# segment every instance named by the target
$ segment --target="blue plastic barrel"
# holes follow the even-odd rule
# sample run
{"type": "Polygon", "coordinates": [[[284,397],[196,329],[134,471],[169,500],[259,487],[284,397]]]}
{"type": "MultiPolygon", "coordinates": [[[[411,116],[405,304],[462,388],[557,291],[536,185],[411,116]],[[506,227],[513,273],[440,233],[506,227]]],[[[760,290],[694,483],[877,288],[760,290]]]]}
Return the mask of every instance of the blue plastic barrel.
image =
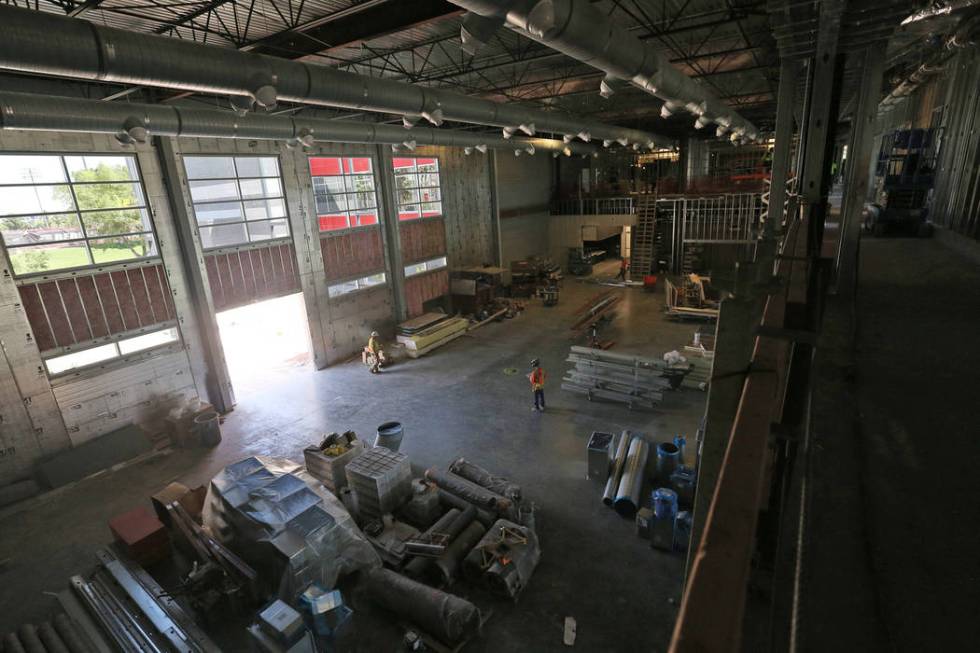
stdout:
{"type": "Polygon", "coordinates": [[[680,463],[680,450],[673,442],[663,442],[658,444],[657,448],[656,471],[656,480],[663,485],[667,485],[670,481],[671,475],[680,463]]]}
{"type": "Polygon", "coordinates": [[[394,452],[398,452],[403,436],[403,427],[401,423],[396,421],[393,421],[384,423],[378,427],[376,438],[374,444],[375,447],[384,447],[394,452]]]}
{"type": "Polygon", "coordinates": [[[673,550],[674,530],[674,523],[677,512],[677,494],[669,488],[657,488],[652,494],[652,506],[654,514],[650,527],[651,547],[669,551],[673,550]]]}

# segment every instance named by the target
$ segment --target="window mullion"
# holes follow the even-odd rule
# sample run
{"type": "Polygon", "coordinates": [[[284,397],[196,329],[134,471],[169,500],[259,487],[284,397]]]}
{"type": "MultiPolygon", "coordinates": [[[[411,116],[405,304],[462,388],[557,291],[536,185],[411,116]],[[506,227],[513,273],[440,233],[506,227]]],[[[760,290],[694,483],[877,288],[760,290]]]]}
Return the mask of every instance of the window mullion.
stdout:
{"type": "Polygon", "coordinates": [[[59,155],[59,157],[72,198],[75,210],[76,219],[78,220],[82,235],[82,239],[89,264],[94,265],[94,258],[88,238],[86,226],[82,219],[81,210],[70,173],[68,169],[64,155],[59,155]]]}

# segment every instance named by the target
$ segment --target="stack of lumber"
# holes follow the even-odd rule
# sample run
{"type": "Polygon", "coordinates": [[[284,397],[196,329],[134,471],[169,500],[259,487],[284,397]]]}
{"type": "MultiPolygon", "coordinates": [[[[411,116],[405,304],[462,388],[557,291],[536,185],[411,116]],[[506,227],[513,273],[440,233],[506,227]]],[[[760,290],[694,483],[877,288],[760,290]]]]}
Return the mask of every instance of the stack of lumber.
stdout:
{"type": "Polygon", "coordinates": [[[663,397],[663,389],[669,386],[669,381],[663,375],[666,366],[663,360],[646,358],[614,353],[605,350],[573,346],[567,361],[574,364],[562,380],[562,389],[585,396],[590,400],[598,398],[625,403],[631,408],[635,406],[651,407],[663,397]]]}
{"type": "Polygon", "coordinates": [[[623,296],[614,290],[610,290],[596,294],[574,311],[575,320],[570,327],[574,337],[580,335],[594,323],[605,317],[611,318],[611,314],[623,296]]]}
{"type": "Polygon", "coordinates": [[[398,325],[396,338],[398,342],[404,345],[407,355],[413,358],[417,358],[465,334],[469,325],[469,321],[463,318],[450,316],[439,313],[428,313],[398,325]]]}

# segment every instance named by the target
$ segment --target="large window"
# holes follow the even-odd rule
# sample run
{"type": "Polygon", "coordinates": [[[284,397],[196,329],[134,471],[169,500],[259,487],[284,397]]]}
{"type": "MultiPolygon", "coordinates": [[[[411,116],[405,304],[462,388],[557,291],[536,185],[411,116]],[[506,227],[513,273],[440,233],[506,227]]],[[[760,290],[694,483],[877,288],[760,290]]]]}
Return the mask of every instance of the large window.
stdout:
{"type": "Polygon", "coordinates": [[[414,158],[394,157],[393,161],[398,215],[401,221],[438,216],[442,216],[442,206],[438,158],[414,158]]]}
{"type": "Polygon", "coordinates": [[[381,285],[386,282],[386,276],[384,272],[335,284],[328,287],[328,297],[334,297],[381,285]]]}
{"type": "Polygon", "coordinates": [[[184,160],[195,214],[203,247],[211,249],[289,237],[290,233],[277,157],[247,156],[185,156],[184,160]]]}
{"type": "Polygon", "coordinates": [[[416,263],[405,266],[404,271],[406,278],[427,272],[447,267],[447,258],[443,256],[441,257],[416,263]]]}
{"type": "Polygon", "coordinates": [[[154,257],[159,255],[135,157],[130,155],[28,155],[0,155],[0,231],[15,275],[24,275],[154,257]]]}
{"type": "Polygon", "coordinates": [[[103,363],[139,352],[153,349],[175,343],[179,341],[179,335],[176,326],[124,339],[117,342],[101,345],[75,352],[46,358],[45,362],[49,375],[54,376],[91,366],[103,363]]]}
{"type": "Polygon", "coordinates": [[[378,224],[378,205],[373,170],[372,159],[365,157],[312,157],[309,161],[313,184],[314,197],[320,232],[331,231],[378,224]]]}

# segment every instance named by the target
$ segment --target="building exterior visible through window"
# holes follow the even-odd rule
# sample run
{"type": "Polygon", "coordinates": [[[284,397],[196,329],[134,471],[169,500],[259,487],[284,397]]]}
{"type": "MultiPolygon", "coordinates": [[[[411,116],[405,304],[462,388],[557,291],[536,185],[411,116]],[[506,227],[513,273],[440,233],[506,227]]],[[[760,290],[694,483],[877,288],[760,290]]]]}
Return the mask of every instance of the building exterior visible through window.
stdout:
{"type": "Polygon", "coordinates": [[[440,216],[443,214],[438,159],[419,157],[394,157],[393,162],[397,210],[400,221],[440,216]]]}
{"type": "Polygon", "coordinates": [[[427,272],[447,267],[447,257],[443,256],[437,258],[412,264],[405,266],[404,271],[406,278],[427,272]]]}
{"type": "Polygon", "coordinates": [[[90,155],[0,154],[0,230],[14,274],[19,276],[158,257],[158,248],[135,156],[107,154],[90,155]]]}
{"type": "Polygon", "coordinates": [[[45,362],[49,375],[54,376],[95,365],[102,364],[136,353],[155,349],[179,342],[180,337],[176,326],[159,330],[66,354],[48,357],[45,362]]]}
{"type": "Polygon", "coordinates": [[[184,163],[190,187],[191,198],[203,248],[212,249],[278,239],[288,238],[290,234],[282,182],[277,158],[268,156],[184,156],[184,163]]]}
{"type": "Polygon", "coordinates": [[[378,205],[372,160],[367,157],[311,157],[309,161],[319,232],[333,231],[378,224],[379,220],[378,205]]]}
{"type": "Polygon", "coordinates": [[[328,286],[328,296],[332,298],[357,291],[381,285],[386,282],[386,274],[382,272],[364,277],[353,279],[328,286]]]}

